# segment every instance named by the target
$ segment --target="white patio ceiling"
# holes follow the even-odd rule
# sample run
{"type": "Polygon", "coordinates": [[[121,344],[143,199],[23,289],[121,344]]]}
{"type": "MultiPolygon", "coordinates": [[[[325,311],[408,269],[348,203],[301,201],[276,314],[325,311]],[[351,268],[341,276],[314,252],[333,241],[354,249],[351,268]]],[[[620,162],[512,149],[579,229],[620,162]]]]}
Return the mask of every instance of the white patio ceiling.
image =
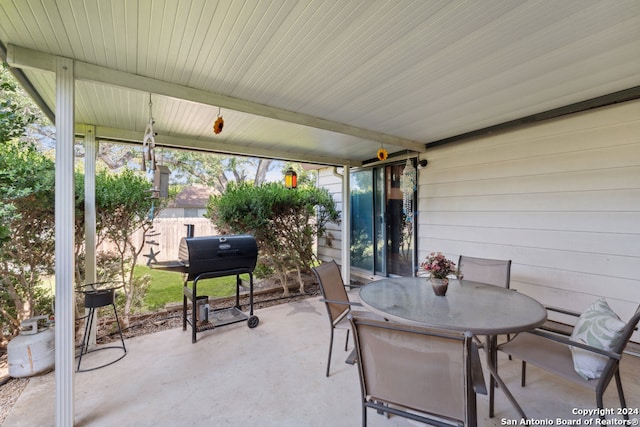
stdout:
{"type": "Polygon", "coordinates": [[[55,114],[55,77],[52,72],[55,55],[71,58],[75,61],[77,132],[83,133],[83,124],[95,125],[98,139],[141,141],[149,115],[148,105],[151,94],[158,144],[317,163],[358,165],[373,159],[381,145],[391,152],[426,151],[427,144],[525,118],[580,103],[580,108],[640,97],[640,2],[636,0],[493,1],[425,0],[329,0],[325,1],[261,0],[0,0],[0,41],[8,62],[31,83],[33,94],[51,115],[55,114]],[[220,108],[226,124],[222,133],[215,136],[211,129],[220,108]]]}

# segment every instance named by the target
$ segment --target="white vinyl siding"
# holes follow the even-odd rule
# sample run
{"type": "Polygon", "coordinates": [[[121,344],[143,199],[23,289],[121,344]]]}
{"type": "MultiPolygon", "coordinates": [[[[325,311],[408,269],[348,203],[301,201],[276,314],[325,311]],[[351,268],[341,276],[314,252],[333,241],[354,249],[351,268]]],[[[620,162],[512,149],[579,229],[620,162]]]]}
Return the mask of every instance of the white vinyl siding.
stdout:
{"type": "Polygon", "coordinates": [[[581,311],[598,297],[606,297],[610,305],[626,321],[640,303],[640,100],[580,113],[476,139],[433,148],[421,156],[429,161],[428,167],[419,170],[418,239],[419,260],[431,251],[441,251],[454,260],[461,255],[512,260],[511,287],[537,299],[542,303],[581,311]]]}
{"type": "MultiPolygon", "coordinates": [[[[318,239],[317,248],[317,253],[320,260],[325,261],[335,260],[340,265],[342,264],[341,253],[342,236],[341,225],[330,222],[327,226],[327,231],[329,234],[329,238],[322,238],[318,239]]],[[[342,200],[342,168],[329,167],[318,170],[318,186],[328,189],[333,198],[336,203],[336,207],[340,213],[341,222],[345,220],[343,215],[342,200]]]]}

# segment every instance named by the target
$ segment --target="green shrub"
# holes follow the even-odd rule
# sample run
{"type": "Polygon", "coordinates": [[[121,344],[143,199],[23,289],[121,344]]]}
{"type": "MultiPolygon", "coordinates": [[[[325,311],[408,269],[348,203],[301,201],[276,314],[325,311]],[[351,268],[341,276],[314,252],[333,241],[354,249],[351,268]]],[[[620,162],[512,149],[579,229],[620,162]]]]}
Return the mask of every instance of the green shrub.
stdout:
{"type": "Polygon", "coordinates": [[[40,292],[42,277],[52,274],[54,270],[55,225],[54,208],[54,163],[37,151],[34,146],[14,140],[0,143],[0,328],[3,332],[0,336],[0,345],[5,345],[11,337],[20,331],[20,322],[35,315],[51,314],[50,300],[40,292]]]}
{"type": "Polygon", "coordinates": [[[207,207],[207,215],[222,233],[247,233],[255,236],[260,252],[260,260],[266,267],[273,268],[280,278],[285,296],[289,294],[287,282],[287,273],[292,270],[297,271],[300,291],[304,292],[301,272],[309,270],[317,260],[314,250],[314,244],[317,238],[325,236],[327,222],[339,222],[339,213],[328,190],[311,187],[300,187],[296,190],[291,190],[278,183],[270,183],[257,186],[244,184],[230,184],[224,194],[217,196],[212,196],[207,207]]]}

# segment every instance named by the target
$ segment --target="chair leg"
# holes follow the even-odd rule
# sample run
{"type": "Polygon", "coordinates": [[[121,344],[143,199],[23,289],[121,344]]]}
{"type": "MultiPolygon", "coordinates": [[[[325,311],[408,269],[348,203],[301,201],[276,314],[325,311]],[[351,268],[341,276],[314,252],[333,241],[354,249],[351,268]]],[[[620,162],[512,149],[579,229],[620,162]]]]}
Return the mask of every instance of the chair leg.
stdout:
{"type": "Polygon", "coordinates": [[[346,337],[345,346],[344,350],[347,351],[348,347],[349,338],[349,334],[350,330],[348,328],[346,332],[346,337]]]}
{"type": "Polygon", "coordinates": [[[355,347],[347,357],[345,361],[345,363],[350,365],[354,365],[357,363],[357,359],[358,359],[356,350],[355,347]]]}
{"type": "Polygon", "coordinates": [[[596,406],[601,410],[600,413],[599,418],[602,420],[606,419],[605,418],[603,408],[604,408],[603,401],[603,391],[597,391],[596,394],[596,399],[597,403],[596,406]]]}
{"type": "MultiPolygon", "coordinates": [[[[498,372],[497,353],[496,349],[497,341],[494,341],[494,337],[490,336],[486,336],[485,342],[486,344],[485,349],[487,357],[487,362],[493,365],[496,373],[498,372]],[[491,353],[495,353],[492,355],[491,353]]],[[[494,377],[490,373],[489,378],[489,417],[492,418],[494,417],[495,396],[495,389],[497,385],[494,377]]]]}
{"type": "Polygon", "coordinates": [[[525,387],[526,379],[526,361],[522,361],[521,378],[521,386],[524,387],[525,387]]]}
{"type": "Polygon", "coordinates": [[[366,402],[363,402],[362,407],[362,427],[366,427],[367,425],[367,409],[368,409],[365,403],[366,402]]]}
{"type": "MultiPolygon", "coordinates": [[[[620,402],[620,408],[625,408],[627,407],[622,386],[619,370],[616,370],[615,376],[618,393],[620,402]]],[[[623,414],[625,420],[629,419],[628,413],[623,414]]]]}
{"type": "Polygon", "coordinates": [[[331,328],[331,334],[329,348],[328,356],[326,373],[326,377],[329,377],[330,367],[332,351],[333,342],[334,334],[334,328],[331,328]]]}
{"type": "Polygon", "coordinates": [[[489,417],[493,419],[494,414],[495,398],[495,392],[494,387],[489,386],[489,417]]]}

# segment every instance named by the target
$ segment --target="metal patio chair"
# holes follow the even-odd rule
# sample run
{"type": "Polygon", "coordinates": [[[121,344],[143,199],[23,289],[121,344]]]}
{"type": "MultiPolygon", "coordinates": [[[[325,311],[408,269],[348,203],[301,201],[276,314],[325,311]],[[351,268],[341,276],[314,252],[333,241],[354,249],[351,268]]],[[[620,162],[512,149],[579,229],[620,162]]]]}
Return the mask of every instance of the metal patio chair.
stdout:
{"type": "Polygon", "coordinates": [[[367,318],[359,318],[356,312],[348,316],[353,327],[362,396],[362,425],[367,426],[367,409],[375,409],[380,413],[393,414],[424,423],[440,426],[477,426],[476,393],[486,394],[486,388],[478,351],[470,333],[440,331],[367,318]]]}
{"type": "MultiPolygon", "coordinates": [[[[345,351],[347,351],[348,346],[350,326],[347,317],[353,306],[362,307],[362,304],[350,301],[345,288],[339,267],[335,261],[331,261],[312,268],[312,269],[319,283],[323,298],[320,300],[325,303],[331,328],[326,374],[327,378],[330,372],[330,368],[334,335],[334,329],[340,329],[346,330],[345,351]]],[[[347,358],[347,363],[351,364],[355,363],[355,352],[347,358]]]]}
{"type": "Polygon", "coordinates": [[[511,260],[504,260],[481,258],[472,257],[461,255],[458,264],[458,276],[467,280],[489,284],[506,288],[510,288],[510,278],[511,260]]]}
{"type": "MultiPolygon", "coordinates": [[[[626,324],[618,337],[611,344],[611,350],[607,351],[584,343],[571,340],[571,333],[562,333],[558,330],[551,332],[543,329],[545,325],[535,330],[518,334],[511,340],[499,345],[497,349],[513,357],[522,361],[521,386],[525,387],[526,377],[526,365],[529,363],[554,374],[559,377],[589,389],[595,392],[597,408],[604,409],[603,395],[611,380],[615,378],[621,408],[626,408],[626,404],[619,369],[619,364],[624,350],[640,319],[640,306],[626,324]],[[604,361],[604,367],[599,377],[594,379],[586,379],[576,372],[571,347],[586,350],[586,353],[596,357],[600,356],[604,361]]],[[[581,313],[547,306],[547,311],[552,311],[579,318],[581,313]]],[[[604,419],[604,413],[601,411],[600,418],[604,419]]],[[[629,414],[624,414],[626,420],[629,414]]]]}
{"type": "MultiPolygon", "coordinates": [[[[458,278],[476,282],[484,283],[509,289],[510,287],[510,278],[511,260],[504,260],[472,257],[461,255],[458,262],[458,278]]],[[[485,346],[477,336],[474,338],[481,347],[485,346]]]]}

